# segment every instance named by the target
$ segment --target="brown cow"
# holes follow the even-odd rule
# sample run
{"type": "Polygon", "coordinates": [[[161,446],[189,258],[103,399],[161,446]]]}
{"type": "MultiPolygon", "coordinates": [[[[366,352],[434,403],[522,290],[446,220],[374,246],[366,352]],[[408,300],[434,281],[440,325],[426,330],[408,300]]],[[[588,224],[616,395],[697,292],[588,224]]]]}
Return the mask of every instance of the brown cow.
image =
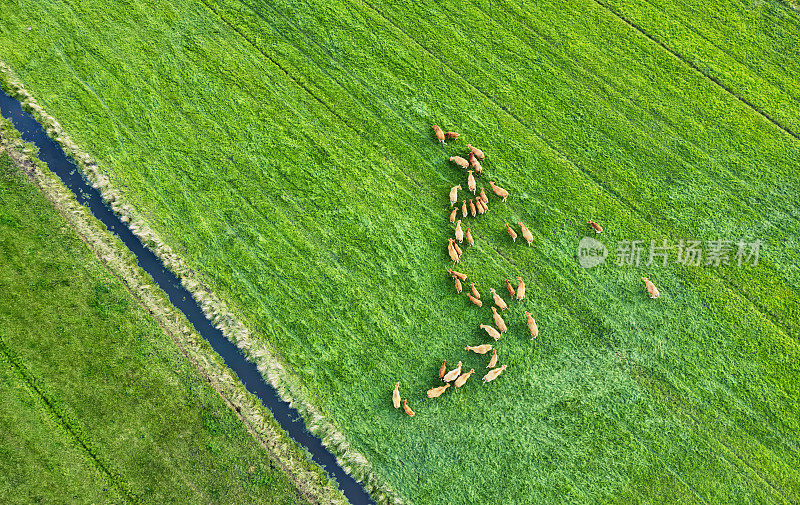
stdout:
{"type": "Polygon", "coordinates": [[[454,276],[453,277],[457,293],[459,293],[459,295],[462,291],[462,286],[460,281],[458,277],[454,276]]]}
{"type": "Polygon", "coordinates": [[[449,270],[448,269],[448,273],[459,278],[460,280],[465,281],[466,281],[467,277],[466,275],[457,271],[449,270]]]}
{"type": "Polygon", "coordinates": [[[446,360],[444,360],[440,368],[438,375],[439,379],[443,379],[444,376],[446,372],[446,360]]]}
{"type": "Polygon", "coordinates": [[[500,187],[495,185],[492,181],[489,181],[489,183],[492,188],[494,192],[497,196],[501,197],[503,202],[506,202],[506,200],[509,195],[508,191],[500,187]]]}
{"type": "Polygon", "coordinates": [[[488,203],[488,198],[486,194],[483,185],[480,189],[480,198],[484,203],[488,203]]]}
{"type": "Polygon", "coordinates": [[[538,327],[534,319],[530,313],[526,311],[525,313],[527,317],[527,324],[531,333],[533,339],[537,337],[539,332],[538,327]]]}
{"type": "Polygon", "coordinates": [[[507,289],[511,298],[515,298],[515,291],[513,287],[511,285],[509,280],[507,279],[505,279],[507,289]]]}
{"type": "Polygon", "coordinates": [[[453,223],[455,222],[459,208],[457,207],[453,209],[450,215],[450,222],[453,223]]]}
{"type": "Polygon", "coordinates": [[[466,147],[470,150],[472,154],[474,154],[477,159],[482,160],[485,158],[484,154],[481,150],[474,147],[470,144],[466,144],[468,145],[466,147]]]}
{"type": "Polygon", "coordinates": [[[457,195],[458,191],[462,189],[461,185],[457,185],[457,186],[452,187],[449,194],[450,204],[451,202],[451,209],[456,202],[457,204],[457,195]]]}
{"type": "Polygon", "coordinates": [[[473,170],[469,170],[468,173],[468,181],[467,179],[468,186],[468,190],[473,192],[474,195],[476,191],[476,182],[473,175],[473,170]]]}
{"type": "Polygon", "coordinates": [[[475,200],[475,204],[477,209],[478,214],[484,214],[487,210],[487,208],[484,203],[480,198],[476,198],[475,200]]]}
{"type": "Polygon", "coordinates": [[[491,291],[494,302],[497,306],[499,309],[503,310],[507,309],[507,305],[504,301],[496,292],[494,288],[491,288],[490,291],[491,291]]]}
{"type": "Polygon", "coordinates": [[[483,329],[496,341],[500,339],[501,335],[495,328],[489,325],[481,324],[479,328],[483,329]]]}
{"type": "Polygon", "coordinates": [[[493,345],[491,344],[481,344],[483,345],[473,346],[469,346],[465,347],[465,350],[472,351],[478,354],[484,354],[488,352],[493,349],[493,345]]]}
{"type": "Polygon", "coordinates": [[[497,350],[495,348],[492,356],[486,368],[494,368],[497,362],[498,358],[497,350]]]}
{"type": "Polygon", "coordinates": [[[461,220],[458,220],[456,224],[455,233],[455,239],[460,243],[464,242],[463,241],[464,235],[461,226],[461,220]]]}
{"type": "Polygon", "coordinates": [[[507,327],[501,315],[497,311],[496,307],[492,306],[493,316],[494,322],[501,334],[507,332],[507,327]]]}
{"type": "Polygon", "coordinates": [[[593,221],[589,220],[587,224],[591,226],[595,231],[598,234],[602,232],[603,230],[603,228],[597,223],[593,221]]]}
{"type": "Polygon", "coordinates": [[[469,161],[476,174],[476,175],[481,176],[483,171],[482,167],[480,163],[472,152],[471,152],[469,156],[469,161]]]}
{"type": "Polygon", "coordinates": [[[514,243],[517,237],[517,236],[516,232],[512,229],[508,223],[505,223],[505,226],[514,243]]]}
{"type": "Polygon", "coordinates": [[[474,244],[474,240],[470,232],[470,230],[471,229],[467,228],[465,233],[465,237],[469,245],[471,246],[474,244]]]}
{"type": "Polygon", "coordinates": [[[463,158],[459,156],[453,156],[449,158],[450,161],[455,163],[461,167],[462,168],[466,169],[470,166],[469,165],[468,161],[463,158]]]}
{"type": "Polygon", "coordinates": [[[462,251],[456,242],[454,240],[453,245],[454,249],[457,254],[458,254],[459,258],[463,253],[462,251]]]}
{"type": "Polygon", "coordinates": [[[465,218],[467,217],[468,213],[468,209],[466,200],[462,201],[462,217],[465,218]]]}
{"type": "Polygon", "coordinates": [[[404,399],[403,402],[403,408],[405,412],[408,416],[413,417],[415,414],[413,410],[407,405],[407,399],[404,399]]]}
{"type": "Polygon", "coordinates": [[[490,371],[483,377],[483,381],[485,382],[489,382],[497,378],[507,367],[507,365],[503,365],[503,366],[494,369],[490,371]]]}
{"type": "Polygon", "coordinates": [[[519,300],[523,300],[525,296],[525,285],[521,277],[518,276],[516,277],[519,283],[516,292],[516,299],[519,300]]]}
{"type": "Polygon", "coordinates": [[[479,292],[476,288],[474,282],[472,282],[471,285],[471,292],[474,297],[478,299],[482,298],[481,297],[479,292]]]}
{"type": "Polygon", "coordinates": [[[437,125],[432,125],[432,127],[438,140],[443,144],[445,143],[445,136],[443,132],[439,126],[437,125]]]}
{"type": "Polygon", "coordinates": [[[449,132],[445,132],[445,137],[449,139],[457,139],[460,135],[459,133],[448,131],[449,132]]]}
{"type": "Polygon", "coordinates": [[[397,382],[393,391],[393,397],[392,395],[393,404],[394,408],[399,408],[400,406],[400,402],[401,400],[399,390],[399,386],[400,382],[397,382]]]}
{"type": "Polygon", "coordinates": [[[650,295],[651,299],[659,298],[660,294],[658,290],[654,284],[647,278],[646,277],[642,277],[642,279],[645,283],[647,290],[650,295]]]}
{"type": "Polygon", "coordinates": [[[467,295],[471,302],[479,307],[482,307],[482,302],[481,300],[474,297],[469,293],[467,293],[467,295]]]}
{"type": "Polygon", "coordinates": [[[448,389],[448,388],[452,385],[448,383],[448,384],[430,389],[427,392],[427,397],[430,398],[435,398],[439,396],[444,393],[444,391],[448,389]]]}
{"type": "Polygon", "coordinates": [[[471,215],[474,217],[476,216],[476,208],[474,203],[472,199],[470,199],[469,203],[471,215]]]}
{"type": "Polygon", "coordinates": [[[457,366],[457,367],[450,371],[446,373],[443,379],[446,382],[451,382],[457,378],[460,375],[462,364],[460,360],[457,366]]]}
{"type": "Polygon", "coordinates": [[[456,380],[454,384],[458,388],[462,387],[474,372],[475,372],[473,368],[470,371],[463,374],[459,377],[456,380]]]}
{"type": "Polygon", "coordinates": [[[521,228],[521,229],[523,236],[528,243],[529,247],[531,245],[534,239],[533,235],[532,234],[526,226],[521,222],[517,223],[521,228]]]}

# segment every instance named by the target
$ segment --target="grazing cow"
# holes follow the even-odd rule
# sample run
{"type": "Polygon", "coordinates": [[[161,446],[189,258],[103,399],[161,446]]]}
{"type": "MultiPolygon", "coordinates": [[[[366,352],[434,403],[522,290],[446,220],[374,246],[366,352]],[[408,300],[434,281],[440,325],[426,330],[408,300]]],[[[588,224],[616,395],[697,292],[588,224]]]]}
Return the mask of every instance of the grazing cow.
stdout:
{"type": "Polygon", "coordinates": [[[511,298],[515,298],[515,291],[510,282],[508,279],[505,279],[507,289],[511,298]]]}
{"type": "Polygon", "coordinates": [[[474,297],[469,293],[467,293],[467,295],[471,302],[479,307],[482,307],[482,302],[481,300],[474,297]]]}
{"type": "Polygon", "coordinates": [[[448,389],[448,388],[452,385],[448,383],[443,386],[432,388],[427,391],[427,397],[430,398],[435,398],[439,396],[444,393],[444,391],[448,389]]]}
{"type": "Polygon", "coordinates": [[[532,234],[526,226],[521,222],[517,223],[521,228],[522,233],[529,246],[531,245],[534,239],[534,238],[532,234]]]}
{"type": "Polygon", "coordinates": [[[480,163],[475,156],[474,153],[471,152],[469,156],[469,161],[476,174],[476,175],[481,176],[483,171],[482,167],[480,163]]]}
{"type": "Polygon", "coordinates": [[[455,233],[455,239],[460,243],[464,242],[463,241],[464,235],[461,226],[461,220],[458,220],[456,224],[455,233]]]}
{"type": "Polygon", "coordinates": [[[474,282],[472,282],[471,285],[471,290],[472,294],[475,298],[480,299],[481,297],[479,292],[476,288],[474,282]]]}
{"type": "Polygon", "coordinates": [[[457,293],[459,293],[459,295],[462,291],[462,286],[460,281],[458,277],[454,276],[453,277],[457,293]]]}
{"type": "Polygon", "coordinates": [[[478,354],[484,354],[488,352],[493,349],[493,345],[491,344],[481,344],[483,345],[473,346],[469,346],[465,347],[465,350],[472,351],[478,354]]]}
{"type": "Polygon", "coordinates": [[[453,209],[450,215],[450,222],[453,223],[455,222],[459,208],[457,207],[453,209]]]}
{"type": "Polygon", "coordinates": [[[527,317],[527,324],[533,339],[537,337],[539,332],[538,327],[534,319],[530,313],[526,311],[525,313],[527,317]]]}
{"type": "Polygon", "coordinates": [[[500,187],[495,185],[492,181],[489,181],[489,183],[492,188],[494,192],[497,196],[501,197],[503,202],[506,202],[506,200],[509,195],[508,191],[500,187]]]}
{"type": "Polygon", "coordinates": [[[474,240],[470,232],[470,230],[471,229],[467,228],[465,233],[465,237],[469,245],[471,246],[474,244],[474,240]]]}
{"type": "Polygon", "coordinates": [[[445,136],[442,130],[441,129],[438,125],[432,125],[432,127],[438,140],[443,144],[445,144],[445,136]]]}
{"type": "Polygon", "coordinates": [[[468,190],[473,192],[474,195],[476,191],[476,182],[473,175],[473,170],[469,170],[468,173],[468,190]]]}
{"type": "Polygon", "coordinates": [[[393,404],[394,408],[399,408],[401,400],[399,390],[399,386],[400,382],[397,382],[393,391],[393,397],[392,395],[393,404]]]}
{"type": "Polygon", "coordinates": [[[488,203],[488,198],[486,194],[483,185],[480,189],[480,194],[479,196],[481,200],[485,203],[488,203]]]}
{"type": "Polygon", "coordinates": [[[489,382],[497,378],[507,367],[507,364],[489,371],[483,378],[484,383],[485,382],[489,382]]]}
{"type": "Polygon", "coordinates": [[[521,277],[518,276],[516,277],[519,283],[516,292],[516,299],[519,300],[523,300],[525,296],[525,285],[521,277]]]}
{"type": "Polygon", "coordinates": [[[453,247],[456,253],[458,254],[459,258],[463,254],[462,251],[456,242],[454,240],[453,245],[453,247]]]}
{"type": "Polygon", "coordinates": [[[439,379],[443,379],[444,376],[446,372],[446,360],[444,360],[439,370],[439,371],[438,375],[439,379]]]}
{"type": "Polygon", "coordinates": [[[658,290],[654,284],[647,278],[646,277],[642,277],[642,279],[645,283],[647,290],[650,295],[651,299],[659,298],[660,294],[658,290]]]}
{"type": "Polygon", "coordinates": [[[451,260],[457,263],[459,262],[459,256],[453,246],[454,242],[454,240],[453,239],[449,239],[448,252],[449,255],[451,260]]]}
{"type": "Polygon", "coordinates": [[[472,369],[470,371],[463,374],[455,380],[455,387],[459,388],[463,386],[470,377],[475,371],[476,370],[472,369]]]}
{"type": "Polygon", "coordinates": [[[485,158],[484,154],[481,150],[474,147],[470,144],[466,144],[468,145],[466,146],[477,159],[482,160],[485,158]]]}
{"type": "Polygon", "coordinates": [[[507,332],[507,327],[501,315],[497,311],[496,307],[492,306],[493,316],[494,321],[497,328],[501,334],[507,332]]]}
{"type": "Polygon", "coordinates": [[[476,215],[476,208],[474,203],[472,199],[469,200],[470,212],[473,217],[477,216],[476,215]]]}
{"type": "Polygon", "coordinates": [[[449,132],[445,132],[445,137],[449,139],[457,139],[460,135],[459,133],[448,131],[449,132]]]}
{"type": "Polygon", "coordinates": [[[449,158],[450,161],[455,163],[461,167],[462,168],[466,169],[470,166],[469,165],[468,161],[463,158],[459,156],[453,156],[449,158]]]}
{"type": "Polygon", "coordinates": [[[495,304],[502,310],[504,310],[507,308],[507,304],[504,301],[496,292],[494,288],[490,289],[495,304]]]}
{"type": "Polygon", "coordinates": [[[486,368],[493,368],[496,366],[498,358],[497,350],[495,349],[494,348],[493,353],[493,354],[486,368]]]}
{"type": "Polygon", "coordinates": [[[598,234],[602,232],[603,230],[603,228],[597,223],[593,221],[589,220],[587,224],[591,226],[595,231],[598,234]]]}
{"type": "Polygon", "coordinates": [[[517,233],[512,229],[508,223],[505,223],[505,226],[509,234],[514,242],[516,242],[515,241],[517,237],[517,233]]]}
{"type": "Polygon", "coordinates": [[[449,270],[448,269],[448,273],[459,278],[460,280],[465,281],[466,281],[467,277],[466,275],[457,271],[449,270]]]}
{"type": "Polygon", "coordinates": [[[457,195],[458,191],[462,189],[461,185],[457,185],[457,186],[452,187],[449,194],[450,204],[451,202],[451,209],[453,206],[457,201],[457,195]]]}
{"type": "Polygon", "coordinates": [[[457,378],[460,375],[462,364],[460,360],[457,366],[457,367],[450,371],[445,374],[443,380],[446,382],[451,382],[457,378]]]}
{"type": "Polygon", "coordinates": [[[468,214],[468,209],[466,200],[465,200],[463,201],[462,202],[462,217],[466,218],[468,214]]]}
{"type": "Polygon", "coordinates": [[[480,198],[476,198],[475,201],[475,206],[476,204],[478,214],[484,214],[487,210],[487,209],[484,203],[480,198]]]}
{"type": "Polygon", "coordinates": [[[413,417],[415,414],[413,410],[407,405],[407,399],[403,399],[403,409],[408,416],[413,417]]]}
{"type": "Polygon", "coordinates": [[[501,335],[495,328],[489,325],[481,324],[479,328],[483,329],[496,341],[500,339],[501,335]]]}

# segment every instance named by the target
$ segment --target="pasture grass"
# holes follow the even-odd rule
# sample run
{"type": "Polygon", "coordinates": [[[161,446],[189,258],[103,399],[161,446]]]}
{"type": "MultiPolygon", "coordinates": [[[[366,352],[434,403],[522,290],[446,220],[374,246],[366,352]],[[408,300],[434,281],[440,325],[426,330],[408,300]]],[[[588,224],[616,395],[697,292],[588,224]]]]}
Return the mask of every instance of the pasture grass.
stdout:
{"type": "MultiPolygon", "coordinates": [[[[752,108],[593,0],[574,2],[265,2],[245,0],[173,4],[61,2],[25,3],[22,9],[0,8],[0,53],[37,99],[94,158],[146,220],[237,313],[265,347],[276,352],[299,385],[290,393],[320,408],[384,481],[413,502],[794,502],[800,494],[798,431],[800,275],[797,162],[800,143],[752,108]],[[511,328],[499,344],[503,376],[487,386],[473,380],[433,401],[425,398],[442,358],[481,370],[485,360],[462,349],[486,340],[477,325],[492,321],[488,304],[479,310],[455,294],[447,274],[448,189],[465,177],[446,160],[469,142],[487,151],[486,176],[512,192],[506,205],[492,195],[488,215],[466,220],[477,240],[459,266],[487,297],[489,286],[504,294],[503,278],[525,277],[529,297],[503,315],[511,328]],[[575,262],[578,240],[589,233],[587,218],[606,227],[600,239],[611,248],[623,240],[731,239],[764,242],[757,267],[617,267],[613,255],[605,265],[586,271],[575,262]],[[524,221],[536,237],[534,248],[510,242],[502,223],[524,221]],[[418,415],[411,420],[390,407],[390,391],[396,381],[418,415]],[[432,122],[464,134],[443,148],[432,139],[432,122]],[[526,334],[524,310],[534,312],[542,334],[534,343],[526,334]],[[662,292],[661,300],[646,298],[640,277],[649,276],[662,292]]],[[[718,78],[790,126],[773,106],[789,99],[779,91],[750,96],[745,69],[718,78]]],[[[769,76],[791,75],[773,58],[769,76]]],[[[713,19],[695,15],[695,23],[710,31],[713,19]]]]}
{"type": "Polygon", "coordinates": [[[178,350],[153,319],[89,249],[12,160],[5,150],[0,151],[0,333],[0,502],[9,504],[50,503],[308,503],[207,381],[178,350]]]}

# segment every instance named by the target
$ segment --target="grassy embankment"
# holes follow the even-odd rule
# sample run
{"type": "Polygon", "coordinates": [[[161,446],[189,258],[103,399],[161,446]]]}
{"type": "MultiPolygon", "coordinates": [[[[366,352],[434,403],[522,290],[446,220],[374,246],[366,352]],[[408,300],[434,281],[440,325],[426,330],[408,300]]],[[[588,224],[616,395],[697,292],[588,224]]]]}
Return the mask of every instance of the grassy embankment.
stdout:
{"type": "MultiPolygon", "coordinates": [[[[798,140],[594,1],[522,5],[510,2],[417,2],[404,7],[341,1],[299,5],[229,2],[126,9],[56,2],[6,13],[0,55],[137,209],[213,290],[229,301],[263,347],[278,353],[290,372],[288,392],[317,406],[370,462],[377,476],[416,502],[485,500],[790,502],[798,500],[798,306],[798,140]],[[512,328],[499,345],[507,373],[489,387],[470,382],[460,391],[429,402],[423,397],[442,358],[479,368],[484,361],[459,350],[484,340],[476,325],[490,321],[489,308],[478,310],[454,294],[446,276],[447,190],[464,176],[445,161],[468,141],[487,150],[486,173],[513,193],[506,206],[492,198],[490,214],[469,223],[479,240],[461,267],[484,292],[521,273],[528,282],[528,301],[513,306],[506,318],[512,328]],[[602,222],[607,246],[625,239],[763,239],[759,267],[579,268],[573,258],[588,217],[602,222]],[[502,224],[523,219],[537,236],[535,248],[509,243],[502,224]],[[388,393],[399,379],[418,415],[409,420],[389,407],[388,393]],[[443,149],[431,142],[429,124],[460,130],[465,137],[443,149]],[[536,314],[543,336],[531,345],[522,324],[524,309],[536,314]],[[641,275],[652,277],[663,293],[656,302],[644,297],[641,275]]],[[[764,21],[797,36],[796,13],[764,21]]],[[[790,76],[775,59],[769,64],[772,74],[790,76]]],[[[718,77],[738,90],[740,75],[718,77]]],[[[759,107],[778,118],[767,100],[759,107]]]]}
{"type": "Polygon", "coordinates": [[[118,251],[125,248],[71,198],[55,176],[25,159],[21,145],[4,119],[0,119],[0,320],[0,502],[5,503],[308,503],[283,470],[288,467],[294,478],[303,477],[301,488],[311,499],[337,497],[338,491],[325,495],[319,491],[321,474],[289,440],[268,434],[278,423],[265,422],[255,403],[196,334],[186,328],[187,322],[164,307],[165,297],[138,271],[122,279],[118,276],[135,268],[135,259],[118,251]]]}

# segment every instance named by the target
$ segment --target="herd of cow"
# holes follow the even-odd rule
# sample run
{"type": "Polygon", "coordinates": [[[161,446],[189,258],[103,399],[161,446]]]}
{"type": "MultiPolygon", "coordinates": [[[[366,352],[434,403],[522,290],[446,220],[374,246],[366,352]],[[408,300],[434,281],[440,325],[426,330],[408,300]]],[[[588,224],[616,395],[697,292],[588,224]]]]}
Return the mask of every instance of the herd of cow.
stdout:
{"type": "MultiPolygon", "coordinates": [[[[459,246],[465,239],[470,247],[475,243],[470,229],[462,230],[462,219],[457,219],[459,210],[463,219],[488,212],[488,198],[482,186],[477,194],[477,186],[474,174],[481,176],[484,170],[480,162],[485,158],[484,152],[468,143],[468,160],[460,156],[451,156],[449,160],[464,169],[473,168],[467,171],[467,187],[476,197],[468,201],[464,199],[458,207],[458,192],[462,190],[461,184],[452,187],[449,194],[450,204],[452,209],[449,220],[455,224],[454,238],[449,238],[447,248],[450,259],[457,265],[463,252],[459,246]]],[[[462,364],[459,360],[457,367],[447,371],[446,359],[441,366],[437,377],[446,384],[427,390],[427,398],[435,398],[441,395],[453,384],[457,388],[462,387],[476,370],[471,369],[467,372],[461,373],[462,364]]],[[[507,325],[498,310],[502,311],[509,307],[493,287],[490,291],[494,305],[492,309],[495,327],[485,324],[479,326],[497,342],[507,330],[507,325]]],[[[464,349],[482,355],[492,351],[492,355],[487,366],[490,370],[483,378],[484,383],[495,379],[506,369],[507,365],[496,367],[498,358],[497,350],[490,343],[474,346],[468,346],[464,349]]],[[[525,285],[522,277],[516,277],[518,284],[516,290],[509,280],[505,279],[506,287],[511,299],[523,300],[525,296],[525,285]]],[[[431,125],[439,142],[444,144],[446,139],[457,139],[460,135],[454,132],[443,132],[439,126],[431,125]]],[[[468,277],[462,273],[451,269],[447,272],[453,277],[457,294],[462,292],[462,284],[468,277]]],[[[480,293],[472,282],[467,296],[470,301],[479,307],[483,306],[480,293]]],[[[533,339],[539,334],[538,327],[530,312],[526,311],[527,325],[533,339]]],[[[642,279],[651,298],[659,298],[659,292],[653,283],[647,278],[642,279]]],[[[529,247],[535,238],[523,222],[518,222],[519,227],[529,247]]],[[[509,192],[489,181],[490,186],[495,194],[506,202],[509,192]]],[[[400,383],[396,382],[393,394],[393,406],[400,409],[401,399],[399,389],[400,383]]],[[[410,417],[416,415],[404,398],[401,406],[410,417]]],[[[512,240],[516,242],[517,232],[506,222],[505,227],[512,240]]],[[[587,224],[593,228],[596,233],[601,233],[604,229],[597,223],[590,220],[587,224]]]]}
{"type": "MultiPolygon", "coordinates": [[[[481,177],[483,170],[480,162],[486,157],[481,150],[467,143],[469,161],[461,156],[451,156],[449,160],[464,169],[473,168],[467,171],[467,188],[477,197],[468,201],[464,198],[460,206],[456,205],[458,201],[458,192],[462,190],[461,184],[452,187],[449,194],[451,207],[450,222],[455,224],[454,238],[448,239],[448,254],[453,263],[459,263],[463,250],[458,246],[465,240],[471,246],[475,243],[469,227],[462,229],[462,220],[457,218],[460,209],[462,218],[473,217],[488,211],[489,200],[483,187],[479,191],[473,173],[481,177]]],[[[446,359],[441,365],[438,376],[446,384],[427,390],[427,398],[437,398],[453,385],[457,388],[462,387],[476,370],[472,369],[462,374],[462,364],[459,360],[457,367],[447,371],[446,359]]],[[[498,309],[502,311],[509,307],[493,287],[490,291],[494,304],[492,311],[495,326],[480,324],[481,328],[496,341],[507,331],[507,326],[498,309]]],[[[468,346],[464,349],[479,354],[486,354],[491,351],[492,355],[488,364],[489,372],[484,375],[483,382],[493,381],[507,368],[505,364],[497,368],[498,353],[491,343],[474,346],[468,346]]],[[[504,280],[511,299],[523,300],[525,296],[525,285],[522,277],[517,277],[518,284],[515,290],[509,279],[504,280]]],[[[453,277],[457,294],[462,292],[462,281],[466,281],[467,275],[451,269],[447,272],[453,277]]],[[[432,126],[438,140],[444,144],[446,138],[455,139],[460,136],[456,132],[444,132],[436,125],[432,126]]],[[[473,282],[467,295],[470,301],[479,307],[483,306],[480,293],[473,282]]],[[[526,312],[527,322],[532,338],[537,337],[539,332],[537,325],[530,312],[526,312]]],[[[505,202],[509,195],[508,191],[489,181],[492,191],[505,202]]],[[[395,408],[401,408],[400,383],[396,382],[393,394],[393,404],[395,408]]],[[[534,239],[532,234],[522,222],[518,223],[524,238],[530,247],[534,239]]],[[[402,407],[407,415],[414,416],[414,412],[408,405],[408,399],[402,399],[402,407]]],[[[518,233],[506,222],[505,227],[514,242],[518,233]]]]}

